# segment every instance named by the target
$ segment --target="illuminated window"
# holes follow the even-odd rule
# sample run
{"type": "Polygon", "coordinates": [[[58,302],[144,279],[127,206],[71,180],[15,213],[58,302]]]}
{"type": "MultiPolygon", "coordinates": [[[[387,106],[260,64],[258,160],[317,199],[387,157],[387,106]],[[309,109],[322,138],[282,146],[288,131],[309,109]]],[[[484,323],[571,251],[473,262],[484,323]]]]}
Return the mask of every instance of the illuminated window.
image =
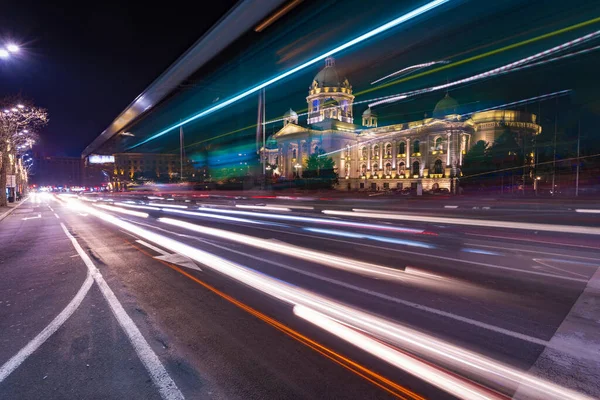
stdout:
{"type": "Polygon", "coordinates": [[[319,107],[319,101],[320,100],[316,99],[312,101],[313,112],[314,112],[318,111],[319,107]]]}
{"type": "Polygon", "coordinates": [[[405,154],[406,152],[406,143],[404,142],[400,142],[399,147],[398,153],[401,154],[405,154]]]}

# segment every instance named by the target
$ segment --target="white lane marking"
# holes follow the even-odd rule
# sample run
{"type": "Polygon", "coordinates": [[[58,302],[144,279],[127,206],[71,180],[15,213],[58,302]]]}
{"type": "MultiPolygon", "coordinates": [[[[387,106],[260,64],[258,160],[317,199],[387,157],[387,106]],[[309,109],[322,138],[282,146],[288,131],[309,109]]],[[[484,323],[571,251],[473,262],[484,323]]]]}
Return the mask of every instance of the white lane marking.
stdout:
{"type": "Polygon", "coordinates": [[[295,209],[306,210],[314,210],[314,207],[310,206],[289,205],[288,205],[268,204],[267,205],[267,206],[272,207],[277,210],[281,210],[283,208],[295,209]]]}
{"type": "Polygon", "coordinates": [[[0,367],[0,383],[16,369],[52,335],[57,331],[79,306],[87,294],[93,283],[93,279],[88,269],[87,276],[78,292],[65,308],[33,339],[15,355],[8,360],[5,364],[0,367]]]}
{"type": "Polygon", "coordinates": [[[451,209],[455,209],[459,207],[456,205],[445,205],[444,208],[451,209]]]}
{"type": "Polygon", "coordinates": [[[578,276],[586,278],[588,277],[585,275],[574,272],[551,265],[547,263],[548,260],[541,261],[541,259],[534,258],[533,261],[538,263],[549,268],[553,269],[577,276],[578,276]]]}
{"type": "Polygon", "coordinates": [[[580,245],[564,243],[557,243],[545,241],[531,239],[529,238],[525,239],[521,239],[513,237],[501,236],[494,235],[478,234],[473,233],[465,232],[466,235],[472,236],[476,236],[494,238],[509,240],[541,243],[554,246],[558,245],[563,246],[576,247],[600,250],[600,247],[596,247],[590,246],[580,245]]]}
{"type": "Polygon", "coordinates": [[[54,210],[49,204],[48,207],[53,213],[54,211],[54,210]]]}
{"type": "Polygon", "coordinates": [[[21,219],[23,220],[28,220],[41,218],[41,214],[39,212],[38,215],[34,217],[27,217],[21,219]]]}
{"type": "MultiPolygon", "coordinates": [[[[523,249],[517,248],[509,248],[497,246],[486,245],[474,243],[465,242],[464,245],[473,246],[479,247],[490,248],[505,250],[509,250],[513,252],[524,252],[541,254],[546,255],[552,255],[565,257],[572,258],[584,259],[596,261],[600,261],[600,259],[598,258],[570,255],[571,254],[555,253],[550,253],[546,251],[534,250],[523,249]]],[[[590,264],[586,264],[586,266],[592,267],[596,268],[598,266],[590,264]]]]}
{"type": "MultiPolygon", "coordinates": [[[[444,311],[387,295],[347,283],[313,273],[284,264],[272,261],[268,259],[253,255],[226,247],[197,237],[189,236],[189,237],[206,244],[231,252],[266,263],[270,264],[310,277],[340,286],[393,302],[452,319],[456,320],[485,329],[533,343],[546,346],[548,342],[544,340],[516,332],[468,318],[444,311]]],[[[176,232],[166,231],[172,234],[179,235],[176,232]]]]}
{"type": "Polygon", "coordinates": [[[138,239],[136,242],[145,246],[161,254],[162,255],[169,255],[172,254],[168,252],[153,245],[142,240],[138,239]]]}
{"type": "Polygon", "coordinates": [[[168,400],[181,400],[185,398],[160,361],[133,321],[129,316],[104,279],[100,272],[89,257],[81,247],[75,238],[72,236],[63,223],[61,223],[61,227],[69,239],[88,268],[89,272],[97,284],[103,295],[109,304],[118,322],[128,337],[140,359],[144,365],[158,389],[162,398],[168,400]]]}
{"type": "Polygon", "coordinates": [[[59,219],[61,218],[57,215],[59,214],[54,213],[54,216],[58,219],[59,219]]]}
{"type": "Polygon", "coordinates": [[[288,212],[291,211],[290,208],[281,207],[277,206],[270,206],[248,205],[244,205],[236,204],[235,207],[238,208],[246,209],[263,210],[271,210],[288,212]]]}
{"type": "Polygon", "coordinates": [[[169,263],[181,266],[186,268],[193,269],[198,271],[202,271],[202,269],[196,265],[196,264],[193,260],[186,256],[178,253],[172,253],[174,254],[169,254],[161,256],[157,256],[153,258],[165,261],[169,263]]]}
{"type": "Polygon", "coordinates": [[[579,213],[600,213],[600,209],[576,209],[575,211],[579,213]]]}
{"type": "MultiPolygon", "coordinates": [[[[2,214],[0,214],[0,221],[1,221],[5,218],[17,208],[19,207],[26,202],[29,198],[28,196],[27,198],[26,198],[14,207],[10,209],[2,214]]],[[[32,201],[33,203],[33,198],[32,201]]]]}
{"type": "Polygon", "coordinates": [[[395,214],[378,212],[377,210],[359,209],[353,209],[353,212],[333,210],[322,210],[323,213],[329,215],[337,215],[354,217],[388,219],[406,221],[463,225],[470,226],[528,230],[583,234],[600,235],[600,228],[583,226],[547,224],[519,222],[515,222],[495,220],[484,220],[460,218],[433,217],[405,214],[395,214]]]}
{"type": "Polygon", "coordinates": [[[187,257],[178,253],[172,254],[151,244],[146,242],[142,240],[136,240],[136,242],[145,246],[163,255],[160,256],[155,256],[154,258],[178,265],[188,268],[197,270],[202,272],[202,269],[196,265],[194,261],[187,257]]]}

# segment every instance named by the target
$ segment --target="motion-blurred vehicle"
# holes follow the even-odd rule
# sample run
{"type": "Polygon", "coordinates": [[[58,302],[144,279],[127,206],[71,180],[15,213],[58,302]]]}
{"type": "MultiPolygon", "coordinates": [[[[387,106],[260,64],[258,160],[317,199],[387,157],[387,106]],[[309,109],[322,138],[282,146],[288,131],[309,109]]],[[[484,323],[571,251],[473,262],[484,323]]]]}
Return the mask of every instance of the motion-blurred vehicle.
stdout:
{"type": "Polygon", "coordinates": [[[437,189],[432,189],[429,193],[433,195],[450,195],[450,190],[447,188],[435,188],[437,189]]]}

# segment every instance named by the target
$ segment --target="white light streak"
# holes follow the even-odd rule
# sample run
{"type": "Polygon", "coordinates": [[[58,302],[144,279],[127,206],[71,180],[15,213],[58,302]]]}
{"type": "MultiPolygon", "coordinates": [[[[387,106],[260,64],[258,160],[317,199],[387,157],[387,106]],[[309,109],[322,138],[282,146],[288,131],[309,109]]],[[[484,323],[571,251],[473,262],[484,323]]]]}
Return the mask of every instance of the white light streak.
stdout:
{"type": "Polygon", "coordinates": [[[381,78],[370,83],[372,85],[388,78],[396,76],[405,72],[412,72],[413,70],[417,70],[438,64],[447,64],[450,62],[448,61],[433,61],[425,63],[419,64],[418,64],[404,68],[400,70],[388,75],[381,78]]]}

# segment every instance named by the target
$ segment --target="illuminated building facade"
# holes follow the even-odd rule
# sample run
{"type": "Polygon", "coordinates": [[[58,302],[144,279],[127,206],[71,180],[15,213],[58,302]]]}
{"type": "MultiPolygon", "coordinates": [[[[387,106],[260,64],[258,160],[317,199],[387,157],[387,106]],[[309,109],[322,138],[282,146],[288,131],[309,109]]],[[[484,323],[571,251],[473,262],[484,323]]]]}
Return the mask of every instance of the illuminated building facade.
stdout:
{"type": "Polygon", "coordinates": [[[123,179],[132,179],[136,173],[150,179],[157,178],[162,175],[168,175],[179,174],[179,156],[175,154],[159,153],[118,153],[114,155],[114,175],[123,179]]]}
{"type": "Polygon", "coordinates": [[[500,110],[478,112],[465,119],[458,112],[459,104],[447,94],[436,104],[431,117],[416,121],[385,126],[378,126],[378,117],[374,110],[367,108],[362,115],[361,125],[354,125],[352,87],[347,79],[341,79],[336,71],[333,59],[328,57],[325,67],[315,76],[309,88],[307,126],[300,126],[297,113],[290,109],[283,117],[283,128],[268,139],[263,154],[274,167],[273,173],[288,178],[301,177],[307,158],[312,154],[321,150],[334,159],[339,179],[338,188],[344,190],[372,189],[377,190],[423,186],[424,191],[439,188],[456,189],[453,183],[460,175],[464,155],[480,139],[491,144],[507,129],[517,134],[517,142],[531,145],[533,137],[541,132],[541,127],[537,124],[536,115],[522,111],[500,110]]]}

